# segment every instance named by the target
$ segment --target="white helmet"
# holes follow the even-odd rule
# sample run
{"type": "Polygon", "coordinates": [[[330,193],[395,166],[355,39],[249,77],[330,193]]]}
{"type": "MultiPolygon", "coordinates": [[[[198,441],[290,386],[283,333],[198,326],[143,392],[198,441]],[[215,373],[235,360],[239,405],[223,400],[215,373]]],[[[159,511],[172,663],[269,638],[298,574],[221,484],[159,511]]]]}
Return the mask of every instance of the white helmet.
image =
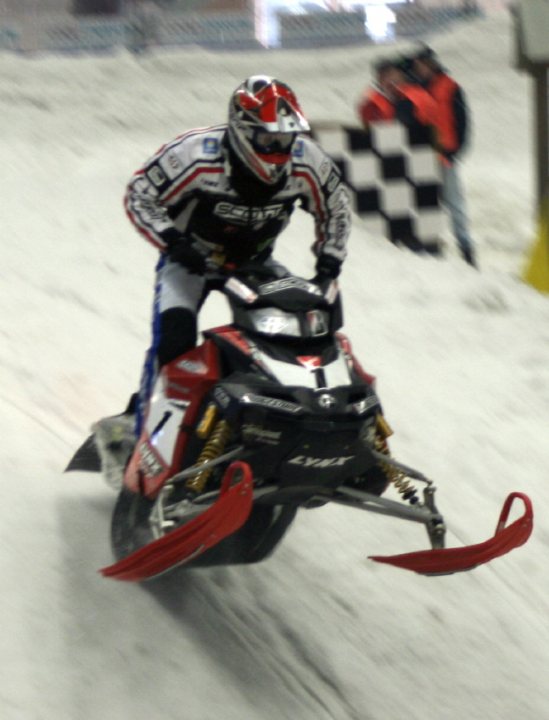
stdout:
{"type": "Polygon", "coordinates": [[[274,184],[290,169],[292,149],[297,133],[310,131],[310,127],[302,112],[294,93],[286,84],[267,76],[257,75],[248,78],[236,89],[230,99],[228,129],[229,142],[234,151],[244,165],[258,178],[264,183],[270,185],[274,184]]]}

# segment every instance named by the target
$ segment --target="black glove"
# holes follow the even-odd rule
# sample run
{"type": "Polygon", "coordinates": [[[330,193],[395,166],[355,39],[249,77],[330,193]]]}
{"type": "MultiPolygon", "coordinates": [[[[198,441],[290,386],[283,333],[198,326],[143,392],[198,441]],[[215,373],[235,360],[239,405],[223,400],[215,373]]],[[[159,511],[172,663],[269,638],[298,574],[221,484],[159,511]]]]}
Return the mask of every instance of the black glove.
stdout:
{"type": "Polygon", "coordinates": [[[207,269],[207,255],[198,248],[188,239],[183,238],[175,241],[170,241],[166,249],[166,253],[170,260],[179,264],[186,268],[191,273],[200,275],[205,273],[207,269]]]}
{"type": "Polygon", "coordinates": [[[334,280],[339,276],[341,269],[341,262],[332,255],[322,254],[318,257],[316,264],[316,276],[310,281],[319,285],[323,284],[328,281],[334,280]]]}

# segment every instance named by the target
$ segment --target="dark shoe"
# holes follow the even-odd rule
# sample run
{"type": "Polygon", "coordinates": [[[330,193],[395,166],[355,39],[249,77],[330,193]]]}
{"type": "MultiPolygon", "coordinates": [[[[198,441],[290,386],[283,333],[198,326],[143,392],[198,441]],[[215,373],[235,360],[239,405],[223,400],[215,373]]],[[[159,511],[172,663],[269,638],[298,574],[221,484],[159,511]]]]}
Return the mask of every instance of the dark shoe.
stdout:
{"type": "Polygon", "coordinates": [[[443,253],[442,248],[440,242],[436,241],[430,242],[423,242],[422,249],[425,254],[430,255],[434,257],[441,257],[443,253]]]}
{"type": "Polygon", "coordinates": [[[475,256],[473,251],[470,247],[466,249],[462,249],[461,252],[463,259],[470,265],[475,268],[478,268],[475,256]]]}

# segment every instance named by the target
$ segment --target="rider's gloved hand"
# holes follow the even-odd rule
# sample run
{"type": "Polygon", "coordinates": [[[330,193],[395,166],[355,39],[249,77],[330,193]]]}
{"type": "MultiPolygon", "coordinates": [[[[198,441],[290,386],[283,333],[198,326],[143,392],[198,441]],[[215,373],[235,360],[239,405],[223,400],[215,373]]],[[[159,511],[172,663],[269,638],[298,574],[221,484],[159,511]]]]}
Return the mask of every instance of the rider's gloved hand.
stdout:
{"type": "Polygon", "coordinates": [[[188,239],[183,238],[175,241],[170,241],[166,249],[166,253],[170,260],[179,264],[186,268],[191,274],[204,274],[208,268],[207,259],[208,261],[208,255],[188,239]]]}
{"type": "Polygon", "coordinates": [[[325,254],[321,254],[318,258],[316,264],[316,276],[310,281],[321,286],[335,279],[339,276],[341,269],[341,262],[336,258],[331,255],[325,254]]]}

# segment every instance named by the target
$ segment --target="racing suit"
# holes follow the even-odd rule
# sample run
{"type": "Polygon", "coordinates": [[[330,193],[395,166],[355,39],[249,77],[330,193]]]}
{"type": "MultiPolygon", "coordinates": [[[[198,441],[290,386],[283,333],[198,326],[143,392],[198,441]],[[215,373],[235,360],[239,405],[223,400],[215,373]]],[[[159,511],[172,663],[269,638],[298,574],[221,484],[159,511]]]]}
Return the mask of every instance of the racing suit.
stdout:
{"type": "Polygon", "coordinates": [[[312,248],[316,261],[316,275],[336,277],[346,254],[346,246],[351,224],[351,196],[331,158],[308,135],[300,134],[293,145],[291,170],[274,185],[266,185],[250,174],[241,164],[227,141],[227,125],[191,130],[165,145],[135,173],[129,184],[125,199],[125,207],[130,220],[144,237],[161,251],[157,272],[153,319],[153,341],[146,360],[140,396],[142,410],[158,367],[164,365],[196,344],[198,312],[219,276],[250,260],[275,264],[271,256],[275,240],[286,227],[296,204],[314,217],[316,235],[312,248]],[[184,255],[188,249],[190,260],[203,259],[203,265],[198,270],[195,262],[186,263],[184,255]],[[185,250],[182,260],[174,251],[185,250]]]}

